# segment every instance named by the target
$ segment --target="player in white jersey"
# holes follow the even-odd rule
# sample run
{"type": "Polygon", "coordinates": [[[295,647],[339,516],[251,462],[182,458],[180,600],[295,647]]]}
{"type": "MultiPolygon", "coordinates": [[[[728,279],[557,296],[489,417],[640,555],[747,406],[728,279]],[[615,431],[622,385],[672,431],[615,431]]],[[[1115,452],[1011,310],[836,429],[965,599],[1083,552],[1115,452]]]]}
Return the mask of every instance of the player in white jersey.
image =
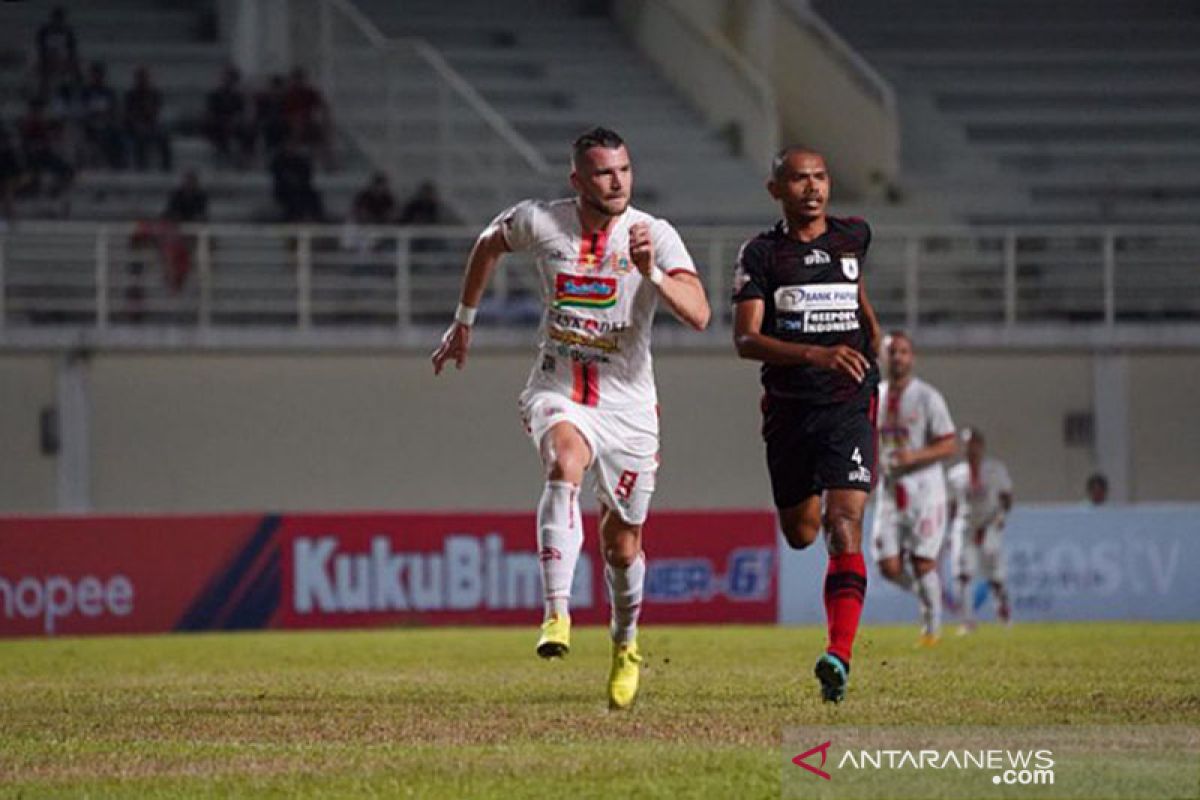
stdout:
{"type": "Polygon", "coordinates": [[[641,536],[658,468],[658,416],[650,350],[650,328],[659,299],[682,321],[698,331],[706,328],[711,311],[690,255],[671,224],[629,206],[633,177],[628,151],[617,133],[599,127],[580,136],[573,145],[571,183],[577,195],[572,199],[522,202],[501,213],[480,235],[470,255],[456,317],[432,358],[436,374],[452,359],[460,369],[465,362],[475,315],[491,272],[505,252],[526,251],[535,255],[545,304],[537,358],[519,402],[522,418],[546,469],[546,481],[537,511],[538,538],[546,611],[536,652],[544,658],[563,657],[569,650],[571,584],[583,538],[578,492],[585,473],[591,469],[602,510],[600,525],[606,579],[612,604],[613,658],[608,687],[610,708],[629,708],[637,695],[640,659],[635,638],[646,570],[641,536]]]}
{"type": "Polygon", "coordinates": [[[943,463],[957,452],[955,428],[945,401],[937,389],[913,375],[915,357],[911,338],[903,332],[893,332],[885,342],[888,380],[880,385],[878,420],[883,481],[875,501],[872,537],[874,556],[883,576],[918,597],[922,619],[921,645],[932,646],[940,639],[942,596],[937,564],[946,528],[946,492],[943,463]]]}
{"type": "Polygon", "coordinates": [[[951,563],[957,587],[962,620],[961,634],[974,630],[974,604],[969,592],[972,579],[978,574],[987,580],[997,600],[997,616],[1004,623],[1010,623],[1010,605],[1005,583],[1006,574],[1002,548],[1002,541],[1005,519],[1012,506],[1013,486],[1007,469],[1001,461],[985,456],[986,441],[979,429],[967,428],[963,437],[966,443],[966,459],[949,470],[947,476],[950,494],[951,540],[951,563]]]}

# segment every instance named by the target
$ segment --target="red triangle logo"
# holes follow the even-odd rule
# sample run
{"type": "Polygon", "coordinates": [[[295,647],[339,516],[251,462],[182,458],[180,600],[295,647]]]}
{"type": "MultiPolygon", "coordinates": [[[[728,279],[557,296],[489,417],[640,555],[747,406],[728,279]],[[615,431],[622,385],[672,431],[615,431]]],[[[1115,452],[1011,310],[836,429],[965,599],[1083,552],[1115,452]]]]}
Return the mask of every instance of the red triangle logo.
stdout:
{"type": "Polygon", "coordinates": [[[827,758],[827,753],[828,749],[831,745],[831,740],[826,742],[798,755],[792,759],[792,763],[807,770],[820,777],[826,780],[831,780],[831,775],[823,770],[806,763],[805,759],[819,752],[821,757],[820,762],[821,768],[825,765],[827,758]]]}

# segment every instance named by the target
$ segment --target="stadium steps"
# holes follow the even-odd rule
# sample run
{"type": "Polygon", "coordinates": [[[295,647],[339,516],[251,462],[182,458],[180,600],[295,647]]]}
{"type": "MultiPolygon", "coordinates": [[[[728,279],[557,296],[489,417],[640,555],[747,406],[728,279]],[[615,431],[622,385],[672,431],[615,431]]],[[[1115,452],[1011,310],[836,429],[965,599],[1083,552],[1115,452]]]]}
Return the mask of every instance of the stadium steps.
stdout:
{"type": "Polygon", "coordinates": [[[415,36],[428,40],[441,50],[450,63],[536,147],[547,161],[566,175],[568,143],[585,129],[601,123],[623,133],[636,160],[635,203],[682,224],[708,222],[759,225],[774,212],[762,186],[762,176],[755,164],[733,154],[727,141],[703,121],[698,112],[670,88],[640,52],[633,48],[604,12],[604,4],[577,0],[518,0],[500,12],[486,0],[461,0],[451,10],[432,0],[415,0],[402,8],[386,0],[359,0],[358,5],[389,37],[415,36]]]}
{"type": "Polygon", "coordinates": [[[938,196],[965,221],[1002,224],[1043,223],[1193,223],[1200,218],[1200,109],[1200,6],[1186,0],[1013,0],[1000,4],[977,0],[928,0],[896,16],[884,0],[817,0],[817,10],[894,83],[900,98],[905,140],[905,175],[914,190],[938,196]]]}

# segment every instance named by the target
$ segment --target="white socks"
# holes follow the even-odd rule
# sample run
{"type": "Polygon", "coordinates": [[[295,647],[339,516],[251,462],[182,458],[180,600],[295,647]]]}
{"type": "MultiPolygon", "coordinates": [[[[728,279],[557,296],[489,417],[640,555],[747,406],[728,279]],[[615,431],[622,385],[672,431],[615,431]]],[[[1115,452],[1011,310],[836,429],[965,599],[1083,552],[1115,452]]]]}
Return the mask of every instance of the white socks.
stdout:
{"type": "Polygon", "coordinates": [[[968,579],[958,581],[959,590],[958,593],[958,600],[960,617],[964,625],[972,625],[974,622],[974,598],[971,591],[971,581],[968,579]]]}
{"type": "Polygon", "coordinates": [[[618,644],[627,644],[635,638],[637,631],[637,623],[642,603],[646,566],[644,554],[640,553],[628,567],[621,568],[606,564],[605,573],[612,608],[611,633],[613,641],[618,644]]]}
{"type": "Polygon", "coordinates": [[[942,598],[940,580],[937,570],[933,569],[921,576],[915,579],[916,587],[915,591],[920,601],[924,634],[935,635],[940,635],[942,611],[942,598]]]}
{"type": "Polygon", "coordinates": [[[583,540],[583,533],[577,487],[569,482],[551,480],[546,483],[537,511],[539,558],[543,582],[546,618],[555,615],[564,616],[568,614],[572,582],[583,540]]]}

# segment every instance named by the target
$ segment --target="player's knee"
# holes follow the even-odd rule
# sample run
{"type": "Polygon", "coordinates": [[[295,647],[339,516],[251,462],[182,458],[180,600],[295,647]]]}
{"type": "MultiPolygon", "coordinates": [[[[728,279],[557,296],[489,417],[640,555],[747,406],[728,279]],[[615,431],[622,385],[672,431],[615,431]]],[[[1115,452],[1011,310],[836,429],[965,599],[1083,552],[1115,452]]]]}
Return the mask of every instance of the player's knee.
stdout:
{"type": "Polygon", "coordinates": [[[827,509],[824,515],[823,524],[827,534],[829,552],[834,555],[849,554],[859,552],[861,544],[861,520],[850,513],[835,509],[827,509]]]}
{"type": "Polygon", "coordinates": [[[931,559],[914,557],[912,560],[913,564],[913,572],[918,577],[925,575],[932,571],[936,568],[936,561],[931,559]]]}
{"type": "Polygon", "coordinates": [[[641,552],[640,531],[640,525],[625,530],[605,541],[603,548],[603,556],[606,563],[616,568],[626,568],[635,562],[641,552]]]}
{"type": "Polygon", "coordinates": [[[548,463],[548,479],[553,480],[565,480],[576,484],[580,483],[587,465],[585,454],[572,450],[554,452],[548,463]]]}

